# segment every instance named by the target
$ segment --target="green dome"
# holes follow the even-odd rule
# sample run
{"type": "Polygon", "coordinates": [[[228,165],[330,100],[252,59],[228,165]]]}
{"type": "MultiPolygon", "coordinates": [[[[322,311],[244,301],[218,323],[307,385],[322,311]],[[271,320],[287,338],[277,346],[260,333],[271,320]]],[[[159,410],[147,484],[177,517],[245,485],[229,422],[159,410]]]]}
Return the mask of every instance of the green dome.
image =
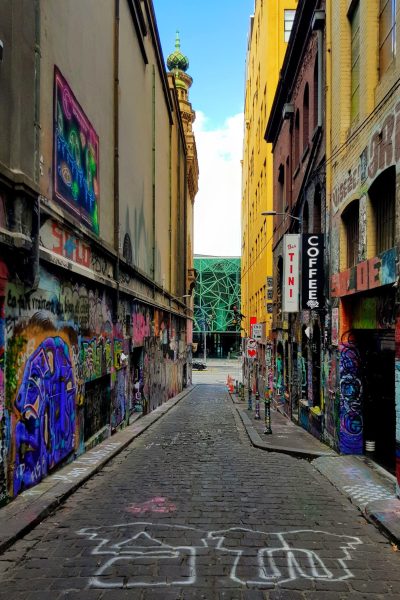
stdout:
{"type": "Polygon", "coordinates": [[[168,56],[167,61],[167,66],[170,71],[177,69],[186,72],[189,67],[189,61],[187,57],[180,52],[180,42],[179,33],[177,30],[176,34],[175,51],[168,56]]]}

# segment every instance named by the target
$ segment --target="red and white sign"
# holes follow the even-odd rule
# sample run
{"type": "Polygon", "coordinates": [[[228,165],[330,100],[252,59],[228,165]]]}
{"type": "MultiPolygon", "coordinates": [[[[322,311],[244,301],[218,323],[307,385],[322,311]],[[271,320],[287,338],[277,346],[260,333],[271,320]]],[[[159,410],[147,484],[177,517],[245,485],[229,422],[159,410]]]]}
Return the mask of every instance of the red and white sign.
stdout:
{"type": "Polygon", "coordinates": [[[256,340],[252,338],[248,338],[247,340],[246,347],[246,357],[252,359],[256,358],[257,354],[257,344],[256,340]]]}
{"type": "Polygon", "coordinates": [[[283,284],[282,307],[282,312],[299,312],[299,279],[300,275],[299,270],[300,238],[300,234],[287,234],[284,236],[283,267],[283,284]]]}

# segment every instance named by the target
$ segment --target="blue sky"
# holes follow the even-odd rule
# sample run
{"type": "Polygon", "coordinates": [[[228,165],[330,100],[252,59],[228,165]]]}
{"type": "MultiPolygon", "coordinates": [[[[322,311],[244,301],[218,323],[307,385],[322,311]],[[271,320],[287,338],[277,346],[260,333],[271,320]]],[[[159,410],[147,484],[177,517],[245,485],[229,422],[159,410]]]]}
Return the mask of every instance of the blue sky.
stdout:
{"type": "Polygon", "coordinates": [[[240,222],[241,186],[241,167],[243,132],[244,77],[249,20],[254,8],[254,0],[188,0],[184,1],[153,0],[165,60],[174,49],[176,29],[180,32],[181,50],[189,59],[190,65],[188,71],[194,81],[190,93],[190,100],[196,113],[194,128],[200,170],[199,191],[195,200],[194,225],[194,254],[225,256],[239,256],[241,252],[241,226],[240,222]]]}
{"type": "Polygon", "coordinates": [[[226,118],[243,111],[245,58],[249,20],[254,8],[254,0],[191,0],[171,2],[167,0],[153,0],[165,60],[174,49],[176,29],[180,32],[182,52],[188,56],[190,62],[189,73],[195,80],[191,89],[191,101],[195,109],[203,112],[207,117],[207,127],[220,127],[226,118]]]}

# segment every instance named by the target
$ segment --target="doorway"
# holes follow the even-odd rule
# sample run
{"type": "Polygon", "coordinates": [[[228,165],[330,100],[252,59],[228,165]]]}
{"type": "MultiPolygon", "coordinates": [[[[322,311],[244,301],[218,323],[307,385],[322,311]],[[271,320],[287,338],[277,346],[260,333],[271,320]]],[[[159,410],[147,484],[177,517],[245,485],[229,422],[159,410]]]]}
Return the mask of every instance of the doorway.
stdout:
{"type": "Polygon", "coordinates": [[[372,331],[357,331],[357,339],[362,359],[364,396],[363,409],[364,433],[364,441],[375,441],[375,450],[373,458],[376,462],[392,473],[395,473],[396,451],[396,424],[395,401],[395,339],[393,330],[374,330],[372,331]]]}

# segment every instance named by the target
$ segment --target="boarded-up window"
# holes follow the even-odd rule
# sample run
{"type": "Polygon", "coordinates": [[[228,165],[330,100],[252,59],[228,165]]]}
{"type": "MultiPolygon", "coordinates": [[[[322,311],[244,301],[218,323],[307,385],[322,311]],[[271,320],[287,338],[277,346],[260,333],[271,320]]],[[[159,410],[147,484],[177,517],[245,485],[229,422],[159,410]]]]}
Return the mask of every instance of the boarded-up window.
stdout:
{"type": "Polygon", "coordinates": [[[372,202],[375,217],[376,231],[376,255],[395,246],[395,198],[396,176],[396,168],[393,166],[383,172],[374,182],[369,191],[369,195],[372,202]]]}
{"type": "Polygon", "coordinates": [[[351,26],[351,116],[352,120],[358,119],[359,113],[360,87],[360,8],[358,2],[351,16],[350,22],[351,26]]]}
{"type": "Polygon", "coordinates": [[[359,237],[359,200],[354,200],[343,213],[342,218],[346,234],[347,258],[347,267],[349,268],[355,266],[358,261],[359,237]]]}
{"type": "Polygon", "coordinates": [[[393,61],[396,51],[396,0],[380,0],[379,29],[379,67],[380,75],[382,76],[393,61]]]}

